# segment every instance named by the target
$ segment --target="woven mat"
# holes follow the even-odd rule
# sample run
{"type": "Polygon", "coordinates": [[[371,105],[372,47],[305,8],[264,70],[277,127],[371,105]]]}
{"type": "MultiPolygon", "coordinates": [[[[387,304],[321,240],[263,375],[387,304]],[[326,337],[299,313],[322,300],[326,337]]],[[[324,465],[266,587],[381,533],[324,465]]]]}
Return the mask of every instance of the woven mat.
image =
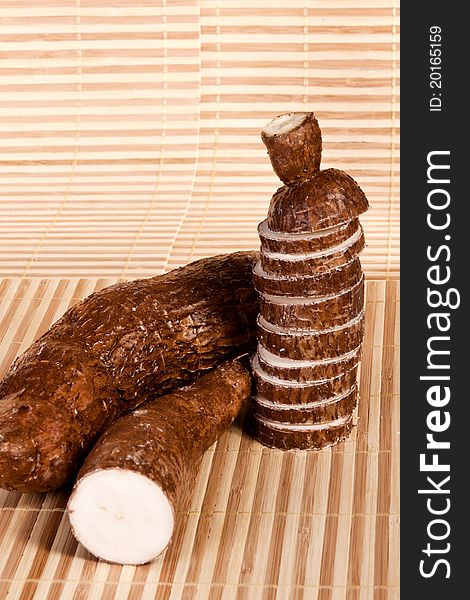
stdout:
{"type": "Polygon", "coordinates": [[[231,249],[250,249],[258,246],[256,224],[265,217],[269,199],[279,185],[260,139],[260,129],[275,115],[285,111],[314,110],[324,134],[324,166],[346,170],[361,184],[374,208],[363,218],[368,247],[362,258],[366,271],[373,278],[396,276],[398,269],[398,100],[398,0],[99,0],[1,0],[0,5],[1,43],[0,146],[0,273],[4,276],[134,277],[152,275],[198,258],[231,249]]]}
{"type": "MultiPolygon", "coordinates": [[[[57,599],[149,599],[344,600],[398,600],[399,571],[398,558],[399,465],[398,340],[398,281],[367,281],[366,294],[366,331],[360,377],[361,399],[357,416],[358,424],[349,440],[321,452],[285,452],[267,449],[242,432],[242,422],[235,425],[207,452],[190,506],[179,515],[173,544],[163,557],[144,567],[122,567],[97,561],[74,541],[64,510],[69,492],[29,495],[0,491],[0,598],[48,600],[57,599]]],[[[113,281],[101,279],[11,279],[0,283],[0,376],[5,372],[11,361],[72,304],[85,295],[113,281]]]]}
{"type": "Polygon", "coordinates": [[[1,377],[15,358],[75,301],[115,281],[154,275],[206,255],[258,247],[256,224],[265,217],[269,201],[278,184],[259,136],[261,128],[277,113],[312,109],[319,119],[324,139],[323,168],[336,167],[348,171],[366,192],[372,207],[362,220],[369,245],[361,258],[367,275],[367,316],[358,425],[349,441],[319,453],[269,451],[243,434],[240,421],[206,455],[190,508],[179,516],[175,542],[164,557],[143,568],[119,567],[97,562],[73,541],[64,511],[68,492],[31,496],[0,492],[0,600],[102,599],[321,600],[398,600],[398,438],[397,311],[399,260],[399,104],[399,0],[16,0],[0,1],[0,278],[0,370],[1,377]]]}

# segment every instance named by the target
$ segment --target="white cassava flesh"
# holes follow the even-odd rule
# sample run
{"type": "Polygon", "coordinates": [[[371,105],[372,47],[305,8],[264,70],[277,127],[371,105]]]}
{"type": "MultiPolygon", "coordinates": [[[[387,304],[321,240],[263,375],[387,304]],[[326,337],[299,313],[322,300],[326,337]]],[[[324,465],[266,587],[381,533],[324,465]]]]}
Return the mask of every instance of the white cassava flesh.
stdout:
{"type": "Polygon", "coordinates": [[[144,475],[129,470],[113,468],[92,472],[79,481],[70,500],[68,508],[72,528],[75,536],[93,555],[108,561],[123,564],[144,564],[156,557],[166,548],[172,536],[174,525],[174,518],[172,506],[160,486],[144,475]]]}
{"type": "Polygon", "coordinates": [[[267,136],[277,136],[285,134],[299,126],[306,118],[306,113],[296,112],[292,113],[288,113],[280,115],[271,120],[264,128],[262,131],[267,136]]]}

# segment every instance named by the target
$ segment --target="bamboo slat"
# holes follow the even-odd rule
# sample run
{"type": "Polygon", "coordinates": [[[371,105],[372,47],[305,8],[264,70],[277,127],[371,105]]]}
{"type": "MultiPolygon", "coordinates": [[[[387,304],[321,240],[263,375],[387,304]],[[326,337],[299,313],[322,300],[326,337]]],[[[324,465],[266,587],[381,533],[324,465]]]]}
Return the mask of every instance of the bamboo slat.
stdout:
{"type": "MultiPolygon", "coordinates": [[[[399,504],[398,499],[399,421],[398,386],[396,364],[399,345],[397,280],[368,280],[366,290],[366,331],[360,377],[361,398],[357,415],[357,426],[348,440],[337,446],[320,452],[285,452],[264,448],[243,432],[243,418],[206,453],[191,502],[179,513],[174,544],[155,562],[141,567],[122,567],[97,561],[73,540],[64,510],[69,490],[46,494],[19,494],[0,490],[0,598],[48,600],[62,599],[179,599],[374,600],[399,600],[399,504]]],[[[22,351],[71,305],[89,293],[112,283],[113,279],[8,278],[0,281],[0,378],[18,353],[22,351]]]]}

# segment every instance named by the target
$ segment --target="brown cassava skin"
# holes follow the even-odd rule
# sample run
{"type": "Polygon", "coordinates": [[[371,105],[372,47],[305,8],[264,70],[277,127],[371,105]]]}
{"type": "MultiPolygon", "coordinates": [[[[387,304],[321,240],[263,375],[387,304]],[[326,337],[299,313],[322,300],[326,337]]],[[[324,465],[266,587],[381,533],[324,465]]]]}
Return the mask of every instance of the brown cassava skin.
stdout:
{"type": "MultiPolygon", "coordinates": [[[[294,383],[279,378],[274,381],[268,380],[261,370],[254,370],[253,373],[256,384],[256,396],[263,398],[269,402],[287,404],[298,404],[323,401],[334,396],[340,395],[345,393],[355,385],[357,373],[357,363],[353,368],[344,372],[336,377],[305,383],[300,386],[293,386],[288,383],[294,383]]],[[[256,366],[256,358],[252,363],[256,366]]]]}
{"type": "MultiPolygon", "coordinates": [[[[285,234],[284,237],[271,237],[262,233],[261,227],[266,221],[259,224],[258,231],[261,243],[261,247],[265,250],[273,252],[293,254],[323,251],[333,246],[340,244],[353,235],[359,226],[359,219],[354,219],[345,224],[325,231],[323,235],[311,235],[307,238],[308,234],[299,235],[297,239],[289,234],[285,234]]],[[[278,232],[275,232],[278,236],[282,235],[278,232]]]]}
{"type": "Polygon", "coordinates": [[[295,128],[284,134],[267,135],[263,129],[261,137],[267,149],[275,173],[285,184],[294,184],[310,178],[319,171],[321,158],[322,147],[321,132],[317,120],[312,112],[305,114],[303,121],[295,128]]]}
{"type": "Polygon", "coordinates": [[[356,258],[344,266],[334,269],[322,274],[318,274],[298,276],[289,275],[281,276],[272,275],[263,271],[260,262],[255,264],[253,272],[253,280],[256,290],[261,294],[290,297],[304,297],[311,298],[336,295],[358,283],[363,277],[360,261],[356,258]]]}
{"type": "Polygon", "coordinates": [[[353,424],[352,417],[346,423],[339,426],[331,427],[313,431],[291,431],[271,428],[253,416],[252,421],[252,429],[257,440],[266,446],[273,448],[284,450],[319,450],[338,443],[348,437],[352,429],[353,424]]]}
{"type": "Polygon", "coordinates": [[[322,274],[350,263],[353,259],[357,258],[365,246],[365,239],[362,232],[360,237],[348,247],[338,251],[334,252],[325,251],[325,254],[318,256],[301,258],[301,256],[296,260],[289,260],[283,257],[278,256],[274,257],[265,253],[263,249],[260,254],[261,265],[264,271],[276,275],[287,275],[292,277],[314,274],[322,274]]]}
{"type": "Polygon", "coordinates": [[[260,295],[260,312],[268,322],[275,323],[281,327],[290,327],[297,330],[301,329],[318,330],[342,325],[357,316],[364,309],[364,279],[345,292],[322,301],[312,302],[307,299],[302,303],[290,304],[279,302],[273,302],[260,295]]]}
{"type": "Polygon", "coordinates": [[[229,427],[244,405],[249,396],[251,388],[251,379],[248,371],[240,362],[233,360],[224,363],[212,371],[198,378],[192,385],[181,388],[148,403],[109,426],[88,455],[78,475],[74,490],[83,478],[100,470],[117,469],[128,470],[147,477],[160,486],[170,503],[175,513],[187,497],[198,470],[203,454],[229,427]]]}
{"type": "Polygon", "coordinates": [[[364,319],[360,318],[354,323],[348,326],[342,326],[338,329],[322,331],[309,331],[305,330],[300,333],[291,333],[287,330],[282,332],[276,332],[264,327],[262,323],[258,323],[258,331],[257,335],[259,344],[270,352],[278,356],[295,360],[321,360],[333,358],[351,352],[361,344],[364,332],[364,319]]]}
{"type": "Polygon", "coordinates": [[[323,362],[310,366],[289,366],[287,367],[274,365],[264,360],[262,355],[259,352],[257,356],[258,363],[263,372],[269,375],[285,381],[295,381],[305,383],[337,377],[357,365],[361,356],[361,347],[359,346],[356,352],[349,353],[346,358],[341,356],[327,362],[323,362]]]}
{"type": "Polygon", "coordinates": [[[147,401],[193,379],[203,372],[211,369],[229,356],[248,350],[253,345],[258,301],[252,282],[252,267],[258,253],[243,252],[204,259],[158,277],[114,285],[92,295],[73,307],[21,356],[15,362],[0,385],[0,487],[23,492],[41,492],[56,489],[73,477],[84,456],[104,428],[121,415],[147,401]]]}
{"type": "Polygon", "coordinates": [[[275,193],[270,204],[267,220],[270,230],[286,233],[305,233],[317,231],[342,224],[356,218],[367,210],[369,206],[366,196],[353,178],[344,172],[337,169],[328,169],[319,172],[316,176],[295,186],[284,186],[275,193]]]}
{"type": "MultiPolygon", "coordinates": [[[[299,155],[312,153],[321,141],[320,133],[315,140],[310,129],[306,135],[285,136],[283,145],[294,147],[278,152],[276,145],[271,148],[270,159],[277,172],[284,167],[290,176],[282,178],[286,184],[275,193],[271,201],[267,218],[260,228],[261,256],[254,268],[254,284],[261,297],[258,325],[258,353],[253,362],[256,386],[253,404],[253,430],[258,440],[268,446],[284,449],[320,449],[338,442],[348,435],[352,427],[352,414],[356,405],[356,393],[350,393],[339,401],[330,402],[332,398],[356,388],[357,363],[360,357],[364,329],[363,320],[364,289],[362,268],[358,256],[366,244],[358,218],[368,207],[366,196],[351,176],[337,169],[313,170],[305,178],[303,163],[299,155]],[[333,422],[340,417],[349,417],[346,423],[315,430],[293,430],[286,427],[290,423],[311,424],[333,422]],[[307,362],[320,360],[320,364],[277,364],[273,356],[263,353],[263,349],[280,358],[307,362]],[[287,406],[321,402],[321,407],[287,406]],[[263,423],[263,418],[277,423],[280,427],[263,423]],[[361,234],[357,240],[354,232],[359,230],[361,234]],[[291,304],[288,298],[297,298],[291,304]]],[[[297,129],[306,127],[302,121],[297,129]]]]}
{"type": "Polygon", "coordinates": [[[357,394],[356,387],[353,387],[350,392],[339,400],[321,403],[314,407],[300,408],[288,408],[289,405],[277,406],[273,404],[269,406],[259,403],[255,397],[253,400],[253,409],[254,415],[266,419],[278,422],[289,423],[302,423],[306,424],[327,423],[350,414],[354,411],[357,401],[357,394]]]}

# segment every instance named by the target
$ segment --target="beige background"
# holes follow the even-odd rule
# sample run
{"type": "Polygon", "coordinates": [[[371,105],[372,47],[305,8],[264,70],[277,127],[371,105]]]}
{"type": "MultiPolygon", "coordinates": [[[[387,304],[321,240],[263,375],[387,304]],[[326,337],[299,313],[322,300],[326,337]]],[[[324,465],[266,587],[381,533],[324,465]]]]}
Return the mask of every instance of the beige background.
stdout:
{"type": "Polygon", "coordinates": [[[151,275],[199,257],[231,249],[248,249],[258,246],[256,224],[264,218],[271,195],[280,183],[272,171],[259,135],[262,126],[275,115],[289,110],[314,110],[319,120],[324,136],[324,166],[345,169],[364,187],[373,208],[364,218],[369,247],[362,261],[372,276],[396,274],[398,266],[398,208],[397,204],[398,150],[398,14],[390,0],[242,1],[226,0],[122,1],[117,0],[1,1],[2,47],[0,113],[0,215],[1,229],[0,264],[3,275],[133,277],[151,275]]]}
{"type": "Polygon", "coordinates": [[[261,127],[280,111],[314,110],[324,133],[324,166],[346,169],[365,190],[372,207],[363,219],[368,245],[362,259],[367,276],[367,326],[361,374],[361,399],[357,427],[348,441],[322,453],[285,453],[264,449],[234,426],[207,455],[191,506],[180,514],[176,542],[164,556],[145,568],[121,567],[98,563],[73,541],[64,512],[68,492],[30,496],[0,491],[0,599],[111,598],[231,599],[398,600],[398,269],[398,189],[399,59],[398,0],[138,0],[1,0],[0,13],[0,277],[0,376],[26,347],[77,299],[118,279],[151,276],[206,255],[258,246],[256,224],[265,217],[270,197],[280,183],[273,173],[259,136],[261,127]]]}

